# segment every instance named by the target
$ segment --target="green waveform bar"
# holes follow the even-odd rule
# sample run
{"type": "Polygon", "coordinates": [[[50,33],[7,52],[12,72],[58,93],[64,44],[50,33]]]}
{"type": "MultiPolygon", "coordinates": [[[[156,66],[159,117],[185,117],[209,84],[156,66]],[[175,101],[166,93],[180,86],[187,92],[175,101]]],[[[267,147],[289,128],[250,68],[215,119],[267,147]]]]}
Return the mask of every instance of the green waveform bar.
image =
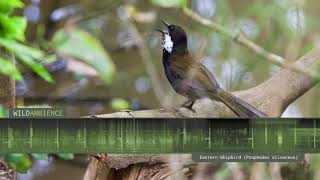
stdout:
{"type": "Polygon", "coordinates": [[[81,118],[77,119],[0,119],[0,153],[4,152],[11,153],[29,153],[33,152],[54,153],[96,153],[100,152],[117,153],[181,153],[202,152],[233,151],[258,152],[302,152],[307,153],[320,152],[320,119],[261,119],[257,120],[241,119],[127,119],[116,119],[81,118]]]}

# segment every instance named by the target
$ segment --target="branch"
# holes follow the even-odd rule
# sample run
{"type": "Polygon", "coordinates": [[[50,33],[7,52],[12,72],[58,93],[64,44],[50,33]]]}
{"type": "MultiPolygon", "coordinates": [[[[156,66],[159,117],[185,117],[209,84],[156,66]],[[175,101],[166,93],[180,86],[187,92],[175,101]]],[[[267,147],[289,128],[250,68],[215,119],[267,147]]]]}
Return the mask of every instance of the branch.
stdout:
{"type": "Polygon", "coordinates": [[[9,168],[5,163],[0,160],[0,179],[3,180],[7,180],[16,179],[16,175],[15,171],[9,168]]]}
{"type": "Polygon", "coordinates": [[[183,9],[184,14],[201,24],[211,29],[216,32],[224,35],[230,38],[234,41],[245,47],[264,58],[270,62],[276,65],[290,69],[299,72],[306,74],[316,79],[320,79],[320,74],[314,70],[304,68],[287,60],[280,56],[269,52],[252,41],[246,38],[243,34],[229,31],[228,29],[217,23],[211,21],[207,19],[203,18],[196,13],[189,9],[185,7],[183,9]]]}
{"type": "MultiPolygon", "coordinates": [[[[257,86],[250,89],[232,93],[256,107],[267,114],[271,117],[279,117],[283,113],[287,106],[313,87],[320,80],[311,78],[310,76],[283,68],[275,75],[266,81],[257,86]]],[[[181,108],[177,111],[173,110],[168,110],[158,109],[154,110],[132,111],[117,112],[111,114],[97,115],[97,117],[161,117],[165,118],[180,117],[235,117],[235,114],[229,110],[226,106],[219,102],[208,100],[210,99],[203,99],[196,101],[193,107],[194,111],[191,111],[185,108],[181,108]]],[[[292,64],[307,69],[320,65],[320,47],[317,47],[292,64]]]]}
{"type": "MultiPolygon", "coordinates": [[[[107,177],[165,177],[169,180],[174,175],[181,173],[187,176],[194,166],[192,163],[190,155],[181,155],[174,157],[176,161],[182,164],[185,169],[172,172],[172,169],[165,165],[174,155],[112,155],[108,154],[108,156],[99,160],[95,159],[91,159],[84,178],[85,180],[98,179],[107,179],[107,177]]],[[[258,108],[272,117],[276,117],[280,116],[289,104],[309,90],[319,81],[311,78],[310,76],[283,68],[275,75],[266,81],[255,87],[244,91],[234,92],[235,94],[258,108]]],[[[212,101],[207,99],[197,101],[193,107],[195,112],[182,108],[177,111],[171,110],[154,110],[132,111],[117,112],[111,114],[97,115],[97,117],[112,118],[137,117],[159,117],[163,118],[184,117],[226,117],[235,116],[230,110],[221,103],[212,101]]],[[[308,69],[320,65],[320,46],[309,52],[294,63],[296,65],[308,69]]]]}
{"type": "Polygon", "coordinates": [[[128,28],[131,35],[136,43],[138,47],[142,62],[144,65],[147,73],[150,78],[153,90],[157,99],[161,105],[164,105],[163,98],[165,94],[164,89],[160,82],[161,82],[160,78],[159,78],[157,70],[155,66],[152,62],[152,57],[149,51],[148,52],[148,47],[146,46],[144,41],[143,38],[134,24],[131,20],[128,20],[128,28]]]}

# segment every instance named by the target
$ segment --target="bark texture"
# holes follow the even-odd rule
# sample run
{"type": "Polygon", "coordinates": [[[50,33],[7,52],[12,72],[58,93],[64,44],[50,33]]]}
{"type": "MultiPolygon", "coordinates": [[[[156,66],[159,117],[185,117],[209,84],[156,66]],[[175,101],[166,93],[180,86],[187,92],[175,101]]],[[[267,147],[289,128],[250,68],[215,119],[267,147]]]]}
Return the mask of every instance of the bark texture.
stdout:
{"type": "Polygon", "coordinates": [[[11,169],[5,164],[1,161],[0,162],[0,180],[15,180],[16,178],[14,170],[11,169]]]}
{"type": "Polygon", "coordinates": [[[0,75],[0,105],[2,105],[8,108],[12,108],[15,107],[15,81],[10,78],[9,77],[0,75]]]}

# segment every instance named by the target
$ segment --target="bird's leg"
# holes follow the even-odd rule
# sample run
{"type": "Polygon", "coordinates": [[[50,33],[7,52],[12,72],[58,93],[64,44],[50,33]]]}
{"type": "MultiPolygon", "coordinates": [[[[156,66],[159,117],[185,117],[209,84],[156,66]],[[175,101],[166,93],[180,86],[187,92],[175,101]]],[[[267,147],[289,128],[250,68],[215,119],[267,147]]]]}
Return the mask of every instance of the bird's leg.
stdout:
{"type": "Polygon", "coordinates": [[[187,100],[187,101],[180,105],[176,107],[176,111],[177,110],[182,107],[186,108],[190,110],[194,111],[192,108],[193,105],[195,101],[193,100],[187,100]]]}
{"type": "Polygon", "coordinates": [[[191,111],[195,101],[193,100],[189,100],[187,101],[180,106],[184,107],[188,109],[191,109],[191,111]]]}

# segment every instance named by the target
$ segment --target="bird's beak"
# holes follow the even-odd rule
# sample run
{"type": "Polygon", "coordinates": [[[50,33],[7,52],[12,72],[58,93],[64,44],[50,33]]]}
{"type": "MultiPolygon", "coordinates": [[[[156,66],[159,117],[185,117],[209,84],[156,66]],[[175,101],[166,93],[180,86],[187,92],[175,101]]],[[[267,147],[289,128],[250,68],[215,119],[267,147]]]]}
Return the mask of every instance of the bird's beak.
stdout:
{"type": "MultiPolygon", "coordinates": [[[[168,28],[172,25],[170,24],[169,23],[165,21],[160,19],[163,24],[168,28]]],[[[167,33],[166,31],[158,29],[154,29],[157,31],[162,33],[163,35],[167,33]]]]}
{"type": "Polygon", "coordinates": [[[172,25],[167,22],[163,20],[160,21],[167,27],[170,27],[172,25]]]}
{"type": "Polygon", "coordinates": [[[159,29],[154,29],[157,31],[161,32],[162,34],[166,33],[164,31],[159,29]]]}

